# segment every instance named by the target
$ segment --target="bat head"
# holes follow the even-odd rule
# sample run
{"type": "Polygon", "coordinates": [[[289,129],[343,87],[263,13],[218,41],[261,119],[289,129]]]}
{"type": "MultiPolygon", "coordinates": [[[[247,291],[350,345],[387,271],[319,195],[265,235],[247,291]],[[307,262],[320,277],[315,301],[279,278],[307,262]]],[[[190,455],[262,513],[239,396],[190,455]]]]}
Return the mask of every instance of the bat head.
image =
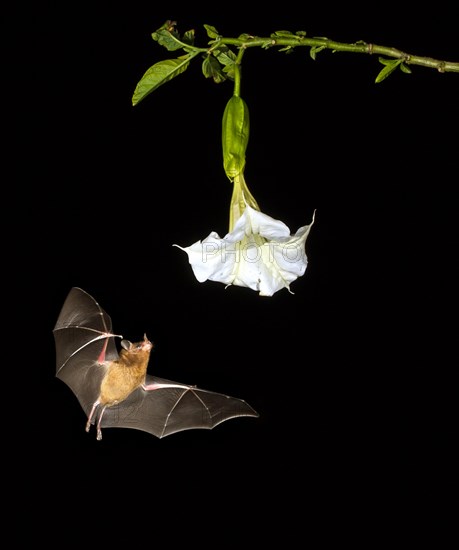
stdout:
{"type": "Polygon", "coordinates": [[[149,353],[153,346],[152,342],[147,338],[146,334],[144,334],[144,340],[134,343],[126,339],[121,340],[121,344],[122,348],[128,352],[132,353],[141,352],[145,352],[149,353]]]}

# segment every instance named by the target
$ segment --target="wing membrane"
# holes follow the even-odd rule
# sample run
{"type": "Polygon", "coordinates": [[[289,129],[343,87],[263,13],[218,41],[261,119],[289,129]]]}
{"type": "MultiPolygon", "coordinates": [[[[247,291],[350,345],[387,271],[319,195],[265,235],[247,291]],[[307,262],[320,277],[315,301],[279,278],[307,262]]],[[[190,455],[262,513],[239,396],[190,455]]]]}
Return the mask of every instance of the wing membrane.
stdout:
{"type": "Polygon", "coordinates": [[[53,331],[56,350],[56,376],[68,385],[76,395],[84,411],[88,414],[99,393],[100,386],[105,370],[104,362],[119,358],[112,329],[111,318],[90,295],[80,288],[74,287],[70,291],[62,308],[53,331]]]}
{"type": "MultiPolygon", "coordinates": [[[[103,413],[91,415],[91,424],[96,423],[100,418],[100,427],[118,427],[142,430],[161,438],[183,430],[194,429],[211,429],[226,420],[237,417],[246,416],[259,417],[258,413],[247,403],[241,399],[164,379],[146,375],[146,385],[156,384],[157,388],[149,391],[139,387],[119,404],[105,408],[103,413]]],[[[108,362],[119,358],[114,337],[122,337],[112,333],[112,319],[90,295],[78,287],[73,287],[66,298],[53,331],[56,348],[56,376],[68,385],[77,397],[88,418],[93,407],[99,396],[101,383],[106,372],[108,362]]]]}
{"type": "Polygon", "coordinates": [[[258,417],[258,413],[244,400],[222,394],[160,378],[147,375],[146,383],[150,384],[154,382],[165,387],[150,391],[145,391],[140,388],[135,391],[121,404],[106,410],[102,422],[102,427],[120,427],[140,429],[151,433],[160,438],[188,429],[211,429],[226,420],[237,417],[247,416],[258,417]]]}

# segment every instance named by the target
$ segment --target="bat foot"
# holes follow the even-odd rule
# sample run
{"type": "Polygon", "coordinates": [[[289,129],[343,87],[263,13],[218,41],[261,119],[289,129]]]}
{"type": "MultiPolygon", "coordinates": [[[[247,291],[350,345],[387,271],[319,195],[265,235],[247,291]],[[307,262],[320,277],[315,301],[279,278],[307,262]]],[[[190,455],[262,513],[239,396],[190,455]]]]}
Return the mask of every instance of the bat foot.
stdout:
{"type": "Polygon", "coordinates": [[[98,441],[102,440],[102,432],[99,428],[97,431],[97,439],[98,441]]]}
{"type": "Polygon", "coordinates": [[[90,430],[90,428],[91,424],[89,420],[86,424],[85,429],[86,432],[89,432],[90,430]]]}

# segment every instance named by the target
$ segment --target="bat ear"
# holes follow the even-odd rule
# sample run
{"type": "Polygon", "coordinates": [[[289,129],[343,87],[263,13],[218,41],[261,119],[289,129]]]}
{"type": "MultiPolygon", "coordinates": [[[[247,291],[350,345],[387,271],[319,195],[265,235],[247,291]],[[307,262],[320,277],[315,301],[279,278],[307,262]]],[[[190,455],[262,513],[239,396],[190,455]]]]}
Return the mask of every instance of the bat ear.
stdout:
{"type": "Polygon", "coordinates": [[[125,350],[129,351],[130,347],[131,349],[132,343],[128,340],[124,339],[121,341],[121,345],[125,350]]]}

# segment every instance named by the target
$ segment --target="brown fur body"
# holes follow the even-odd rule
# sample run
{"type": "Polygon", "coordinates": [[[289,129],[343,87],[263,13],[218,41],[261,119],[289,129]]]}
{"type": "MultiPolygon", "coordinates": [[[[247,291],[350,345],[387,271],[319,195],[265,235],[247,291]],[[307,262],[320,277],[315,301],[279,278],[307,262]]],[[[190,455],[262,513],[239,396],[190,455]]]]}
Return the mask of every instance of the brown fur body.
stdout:
{"type": "Polygon", "coordinates": [[[144,341],[136,343],[128,343],[130,348],[121,350],[118,360],[112,361],[108,364],[108,369],[102,381],[100,391],[99,402],[101,406],[113,406],[123,401],[136,389],[144,383],[152,345],[150,341],[145,337],[144,341]]]}

